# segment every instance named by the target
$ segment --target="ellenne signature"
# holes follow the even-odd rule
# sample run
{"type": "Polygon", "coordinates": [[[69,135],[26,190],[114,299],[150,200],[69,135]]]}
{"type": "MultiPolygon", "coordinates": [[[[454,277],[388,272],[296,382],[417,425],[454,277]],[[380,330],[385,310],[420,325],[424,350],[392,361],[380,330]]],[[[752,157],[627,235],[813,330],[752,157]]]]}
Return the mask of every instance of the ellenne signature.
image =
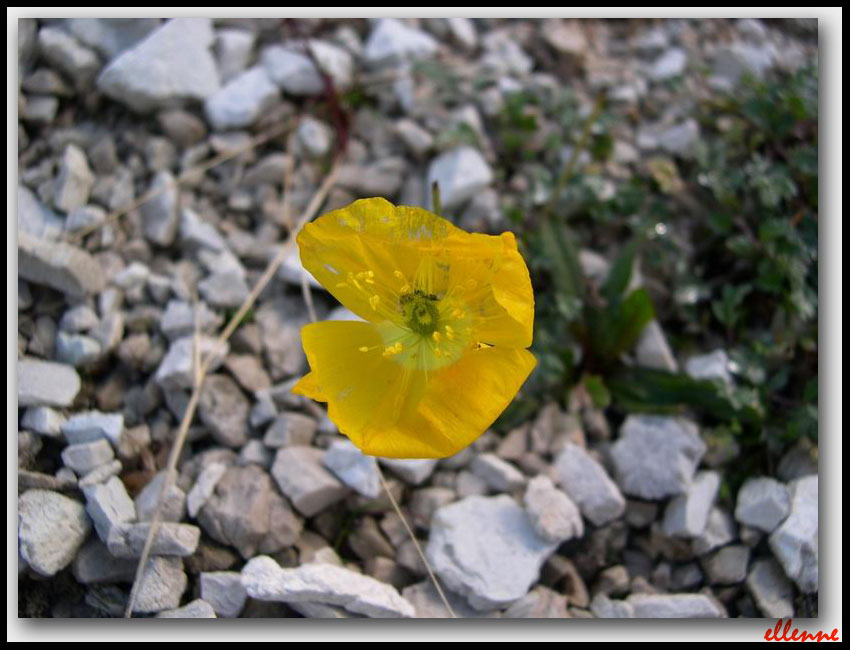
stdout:
{"type": "Polygon", "coordinates": [[[839,641],[838,634],[838,629],[833,629],[832,633],[828,635],[823,631],[819,631],[814,635],[796,628],[788,636],[793,619],[788,619],[783,628],[783,619],[779,619],[773,629],[768,629],[765,633],[764,637],[765,641],[814,641],[819,642],[824,641],[839,641]]]}

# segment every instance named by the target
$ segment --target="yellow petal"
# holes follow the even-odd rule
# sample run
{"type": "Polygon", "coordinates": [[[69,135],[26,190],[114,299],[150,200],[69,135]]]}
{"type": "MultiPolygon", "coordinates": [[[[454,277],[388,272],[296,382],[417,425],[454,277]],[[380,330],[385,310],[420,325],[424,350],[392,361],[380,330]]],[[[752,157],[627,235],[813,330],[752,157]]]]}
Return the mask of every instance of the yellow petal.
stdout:
{"type": "Polygon", "coordinates": [[[440,253],[444,247],[441,243],[453,232],[462,232],[449,222],[422,208],[395,206],[384,199],[373,198],[359,200],[344,208],[327,213],[303,228],[297,239],[303,266],[331,293],[344,305],[364,319],[376,322],[390,318],[397,307],[402,287],[411,284],[422,267],[422,261],[440,253]]]}
{"type": "Polygon", "coordinates": [[[325,401],[322,397],[317,382],[315,373],[309,372],[299,380],[291,389],[292,394],[302,395],[310,399],[317,401],[325,401]]]}
{"type": "Polygon", "coordinates": [[[449,256],[451,260],[451,292],[464,302],[473,319],[474,338],[489,344],[516,347],[529,347],[532,342],[534,310],[534,298],[528,269],[516,246],[515,238],[512,233],[506,232],[499,236],[493,236],[465,233],[461,236],[453,236],[449,256]]]}
{"type": "Polygon", "coordinates": [[[421,457],[408,455],[419,445],[406,446],[409,439],[424,435],[437,453],[426,457],[446,457],[458,452],[473,442],[491,425],[510,403],[536,365],[536,358],[528,350],[492,347],[471,351],[462,357],[460,361],[444,369],[430,378],[424,395],[412,417],[399,422],[396,436],[374,441],[375,449],[369,452],[377,455],[395,457],[421,457]]]}
{"type": "Polygon", "coordinates": [[[495,298],[508,313],[512,319],[518,323],[524,336],[520,345],[528,348],[532,343],[534,311],[534,296],[529,273],[526,263],[517,249],[515,237],[512,232],[504,232],[500,237],[505,247],[501,265],[498,272],[494,275],[492,287],[495,298]]]}
{"type": "Polygon", "coordinates": [[[312,392],[328,403],[328,416],[361,450],[371,455],[398,458],[438,458],[452,455],[467,446],[486,430],[510,402],[537,362],[532,354],[522,349],[494,348],[471,349],[454,364],[434,372],[415,370],[384,355],[385,343],[376,327],[369,323],[347,321],[317,323],[302,328],[302,340],[312,371],[296,386],[304,394],[312,392]],[[369,348],[370,352],[360,352],[361,347],[369,348]]]}
{"type": "Polygon", "coordinates": [[[302,264],[330,292],[343,304],[365,320],[376,322],[387,320],[399,322],[399,297],[417,288],[427,294],[454,295],[467,304],[459,306],[475,317],[474,329],[481,328],[477,338],[490,344],[528,347],[532,340],[534,301],[528,270],[518,250],[512,232],[496,236],[468,233],[430,212],[419,207],[395,206],[382,198],[358,200],[345,208],[327,213],[303,229],[298,238],[302,264]]]}
{"type": "Polygon", "coordinates": [[[305,326],[302,330],[302,343],[312,371],[296,385],[300,389],[307,376],[314,378],[307,381],[302,394],[312,391],[328,404],[328,414],[344,434],[349,436],[355,444],[362,448],[362,435],[371,426],[387,426],[406,406],[405,399],[413,395],[410,382],[414,373],[384,354],[387,347],[375,325],[367,322],[345,321],[326,321],[305,326]]]}

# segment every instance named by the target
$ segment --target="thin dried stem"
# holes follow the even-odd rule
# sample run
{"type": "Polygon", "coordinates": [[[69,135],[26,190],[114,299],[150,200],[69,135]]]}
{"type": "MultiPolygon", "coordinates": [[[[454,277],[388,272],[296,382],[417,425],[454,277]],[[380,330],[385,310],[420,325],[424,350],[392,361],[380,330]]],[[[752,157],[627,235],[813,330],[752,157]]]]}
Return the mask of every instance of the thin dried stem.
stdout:
{"type": "Polygon", "coordinates": [[[194,365],[193,389],[169,456],[167,470],[162,484],[141,558],[138,566],[125,613],[126,618],[131,617],[147,561],[159,522],[165,494],[174,481],[177,463],[188,433],[189,428],[199,401],[202,384],[216,351],[221,348],[240,324],[244,316],[271,279],[295,243],[295,238],[302,227],[315,216],[334,184],[339,170],[339,159],[337,159],[330,173],[314,195],[295,227],[281,246],[276,256],[270,262],[252,290],[227,325],[219,337],[215,346],[208,356],[201,360],[198,345],[198,310],[195,306],[195,343],[193,351],[194,365]]]}
{"type": "MultiPolygon", "coordinates": [[[[376,463],[377,471],[383,487],[395,511],[401,520],[417,551],[425,566],[439,596],[450,614],[452,618],[457,618],[436,577],[430,564],[422,550],[415,536],[413,531],[406,518],[395,499],[390,489],[380,468],[376,463]]],[[[302,277],[302,287],[309,311],[311,322],[317,322],[317,316],[312,306],[312,300],[306,272],[302,277]]],[[[439,191],[435,182],[435,193],[439,198],[439,191]]]]}
{"type": "Polygon", "coordinates": [[[312,322],[316,322],[318,320],[316,312],[313,304],[311,291],[309,283],[309,279],[306,270],[302,273],[301,282],[302,294],[308,310],[309,316],[312,322]]]}
{"type": "Polygon", "coordinates": [[[241,322],[244,316],[254,303],[259,295],[274,275],[286,257],[294,247],[297,234],[306,223],[311,220],[320,207],[336,180],[339,168],[338,159],[333,168],[313,197],[295,227],[290,233],[287,239],[281,246],[276,255],[266,268],[259,280],[219,337],[218,343],[222,344],[226,342],[241,322]]]}
{"type": "Polygon", "coordinates": [[[162,514],[162,505],[168,490],[174,482],[178,460],[186,440],[194,411],[196,409],[204,376],[200,360],[199,338],[200,334],[199,313],[196,294],[193,298],[194,323],[193,346],[193,390],[183,418],[172,446],[167,463],[166,470],[157,498],[156,506],[150,522],[150,526],[136,571],[125,614],[125,618],[131,617],[145,571],[152,546],[158,532],[162,514]]]}
{"type": "MultiPolygon", "coordinates": [[[[271,127],[264,132],[259,134],[243,145],[233,150],[223,152],[204,162],[181,173],[176,179],[178,187],[189,179],[205,173],[211,169],[227,161],[255,148],[292,128],[295,120],[289,119],[282,123],[271,127]]],[[[72,243],[79,243],[83,238],[104,226],[117,220],[126,214],[140,207],[147,202],[165,192],[167,188],[162,188],[148,190],[138,198],[108,214],[104,220],[75,232],[68,237],[68,241],[72,243]]]]}
{"type": "MultiPolygon", "coordinates": [[[[290,192],[294,168],[294,160],[292,165],[288,164],[284,166],[283,175],[283,193],[282,197],[283,203],[281,221],[290,230],[293,226],[293,220],[291,207],[290,192]]],[[[294,151],[294,146],[288,146],[289,151],[294,151]]]]}
{"type": "Polygon", "coordinates": [[[388,496],[392,506],[400,518],[417,551],[425,566],[430,578],[434,585],[439,596],[452,618],[458,618],[442,589],[440,584],[415,535],[406,518],[402,512],[390,489],[381,469],[377,465],[378,474],[385,492],[388,496]]]}

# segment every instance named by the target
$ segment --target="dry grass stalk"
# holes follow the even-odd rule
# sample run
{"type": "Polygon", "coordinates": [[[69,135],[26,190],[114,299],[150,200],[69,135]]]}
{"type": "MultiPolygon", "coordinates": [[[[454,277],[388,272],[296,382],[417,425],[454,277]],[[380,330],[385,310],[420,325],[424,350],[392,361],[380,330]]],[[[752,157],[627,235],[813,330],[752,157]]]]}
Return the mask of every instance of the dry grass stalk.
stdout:
{"type": "Polygon", "coordinates": [[[424,564],[431,580],[434,585],[439,596],[452,618],[458,618],[455,613],[442,589],[440,584],[431,566],[406,518],[402,512],[390,489],[381,469],[378,465],[378,474],[384,489],[395,511],[399,516],[418,553],[424,564]]]}
{"type": "MultiPolygon", "coordinates": [[[[225,151],[204,162],[181,173],[176,179],[178,187],[190,178],[200,175],[221,164],[261,145],[293,128],[295,122],[292,118],[273,126],[259,134],[243,145],[231,151],[225,151]]],[[[115,221],[124,215],[138,208],[148,201],[164,193],[165,187],[154,190],[149,190],[140,197],[108,214],[103,221],[84,228],[68,236],[69,243],[79,243],[84,238],[102,227],[115,221]]]]}
{"type": "MultiPolygon", "coordinates": [[[[417,551],[425,566],[431,580],[435,587],[438,594],[452,618],[457,618],[457,617],[442,589],[440,584],[411,527],[391,491],[379,466],[376,462],[376,466],[383,488],[387,495],[393,508],[401,520],[417,551]]],[[[313,308],[309,284],[305,273],[302,277],[302,290],[308,306],[311,321],[316,323],[317,319],[316,311],[313,308]]]]}
{"type": "Polygon", "coordinates": [[[198,311],[195,307],[194,365],[193,389],[170,453],[164,479],[161,486],[145,545],[138,566],[125,613],[125,617],[131,617],[153,541],[158,530],[165,494],[174,481],[177,463],[199,400],[201,388],[208,369],[216,350],[227,341],[273,276],[295,244],[295,238],[302,227],[315,216],[336,181],[339,167],[339,159],[337,159],[331,171],[314,195],[295,227],[289,234],[276,255],[269,263],[258,281],[218,338],[217,344],[210,355],[201,360],[198,348],[198,311]]]}
{"type": "MultiPolygon", "coordinates": [[[[197,302],[195,298],[194,303],[195,328],[193,351],[193,389],[169,455],[165,476],[160,489],[150,527],[137,568],[125,614],[126,619],[131,617],[152,545],[158,531],[165,494],[175,480],[177,464],[199,401],[201,388],[214,353],[202,360],[199,351],[199,332],[197,302]]],[[[290,231],[286,241],[282,244],[247,297],[219,336],[214,350],[226,343],[294,246],[296,237],[301,228],[315,216],[334,184],[339,170],[339,159],[337,159],[330,173],[312,198],[301,218],[290,231]]],[[[180,175],[178,184],[192,174],[202,173],[275,137],[291,126],[289,122],[257,136],[247,145],[235,151],[222,154],[180,175]]],[[[391,492],[379,467],[379,477],[392,505],[402,522],[427,570],[439,596],[452,617],[456,616],[407,520],[391,492]]],[[[131,204],[109,215],[103,223],[75,234],[75,237],[83,237],[102,225],[116,219],[158,195],[160,191],[147,193],[131,204]]],[[[317,318],[306,275],[302,279],[302,289],[311,320],[315,322],[317,318]]],[[[291,173],[285,173],[284,194],[284,218],[288,223],[291,219],[288,198],[291,173]]]]}

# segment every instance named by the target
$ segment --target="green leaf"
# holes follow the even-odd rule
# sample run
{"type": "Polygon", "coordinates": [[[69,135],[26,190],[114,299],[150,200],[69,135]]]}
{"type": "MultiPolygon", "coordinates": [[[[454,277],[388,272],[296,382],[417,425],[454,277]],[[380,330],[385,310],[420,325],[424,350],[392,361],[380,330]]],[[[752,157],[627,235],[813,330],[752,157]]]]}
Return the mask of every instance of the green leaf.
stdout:
{"type": "Polygon", "coordinates": [[[722,295],[720,300],[716,300],[711,303],[711,309],[718,321],[722,324],[730,331],[734,330],[743,313],[743,309],[742,305],[745,298],[752,290],[751,286],[746,284],[738,287],[727,285],[723,287],[722,295]]]}
{"type": "Polygon", "coordinates": [[[611,402],[611,396],[602,378],[598,375],[585,374],[581,380],[587,392],[590,396],[596,408],[605,408],[609,406],[611,402]]]}
{"type": "Polygon", "coordinates": [[[645,326],[654,318],[655,312],[650,298],[645,289],[637,289],[629,294],[627,299],[603,306],[590,306],[586,309],[584,322],[578,323],[574,330],[579,332],[578,339],[590,341],[589,355],[604,365],[608,365],[616,361],[626,352],[632,349],[645,326]]]}
{"type": "Polygon", "coordinates": [[[700,412],[722,421],[731,422],[738,420],[757,423],[763,418],[764,414],[756,391],[736,388],[719,380],[694,379],[688,375],[647,368],[620,368],[607,379],[607,386],[614,400],[626,410],[635,411],[673,413],[689,408],[700,412]]]}
{"type": "Polygon", "coordinates": [[[636,238],[625,245],[617,257],[601,289],[601,293],[609,303],[617,302],[627,288],[630,281],[636,255],[638,251],[639,240],[636,238]]]}
{"type": "Polygon", "coordinates": [[[781,366],[770,378],[767,384],[767,389],[772,392],[777,392],[783,390],[788,383],[791,370],[789,366],[781,366]]]}
{"type": "Polygon", "coordinates": [[[650,174],[657,184],[662,193],[667,194],[673,194],[682,191],[685,187],[675,163],[672,159],[659,157],[654,157],[647,161],[647,167],[650,174]]]}
{"type": "Polygon", "coordinates": [[[594,160],[600,161],[604,161],[610,158],[614,148],[614,141],[612,136],[606,132],[593,137],[591,142],[589,148],[594,160]]]}
{"type": "Polygon", "coordinates": [[[815,378],[808,380],[805,386],[804,391],[804,400],[808,402],[813,403],[816,407],[818,400],[818,379],[816,376],[815,378]]]}
{"type": "Polygon", "coordinates": [[[706,223],[715,233],[723,235],[728,233],[732,228],[733,223],[731,215],[725,212],[717,211],[711,211],[706,218],[706,223]]]}
{"type": "Polygon", "coordinates": [[[478,135],[472,127],[466,123],[463,122],[454,124],[437,133],[434,139],[434,147],[441,152],[461,145],[469,145],[475,147],[480,148],[480,144],[478,135]]]}
{"type": "Polygon", "coordinates": [[[614,352],[617,357],[633,348],[646,325],[655,317],[655,311],[648,293],[644,288],[634,290],[620,305],[617,318],[617,333],[614,348],[614,352]]]}
{"type": "Polygon", "coordinates": [[[545,219],[541,224],[541,238],[544,253],[548,260],[556,290],[560,295],[561,301],[569,305],[582,302],[584,291],[584,284],[582,272],[578,262],[578,251],[566,226],[557,224],[552,219],[545,219]]]}
{"type": "Polygon", "coordinates": [[[818,410],[816,405],[806,404],[791,410],[787,423],[787,428],[784,436],[787,440],[792,441],[804,436],[808,437],[814,441],[818,440],[818,410]]]}

